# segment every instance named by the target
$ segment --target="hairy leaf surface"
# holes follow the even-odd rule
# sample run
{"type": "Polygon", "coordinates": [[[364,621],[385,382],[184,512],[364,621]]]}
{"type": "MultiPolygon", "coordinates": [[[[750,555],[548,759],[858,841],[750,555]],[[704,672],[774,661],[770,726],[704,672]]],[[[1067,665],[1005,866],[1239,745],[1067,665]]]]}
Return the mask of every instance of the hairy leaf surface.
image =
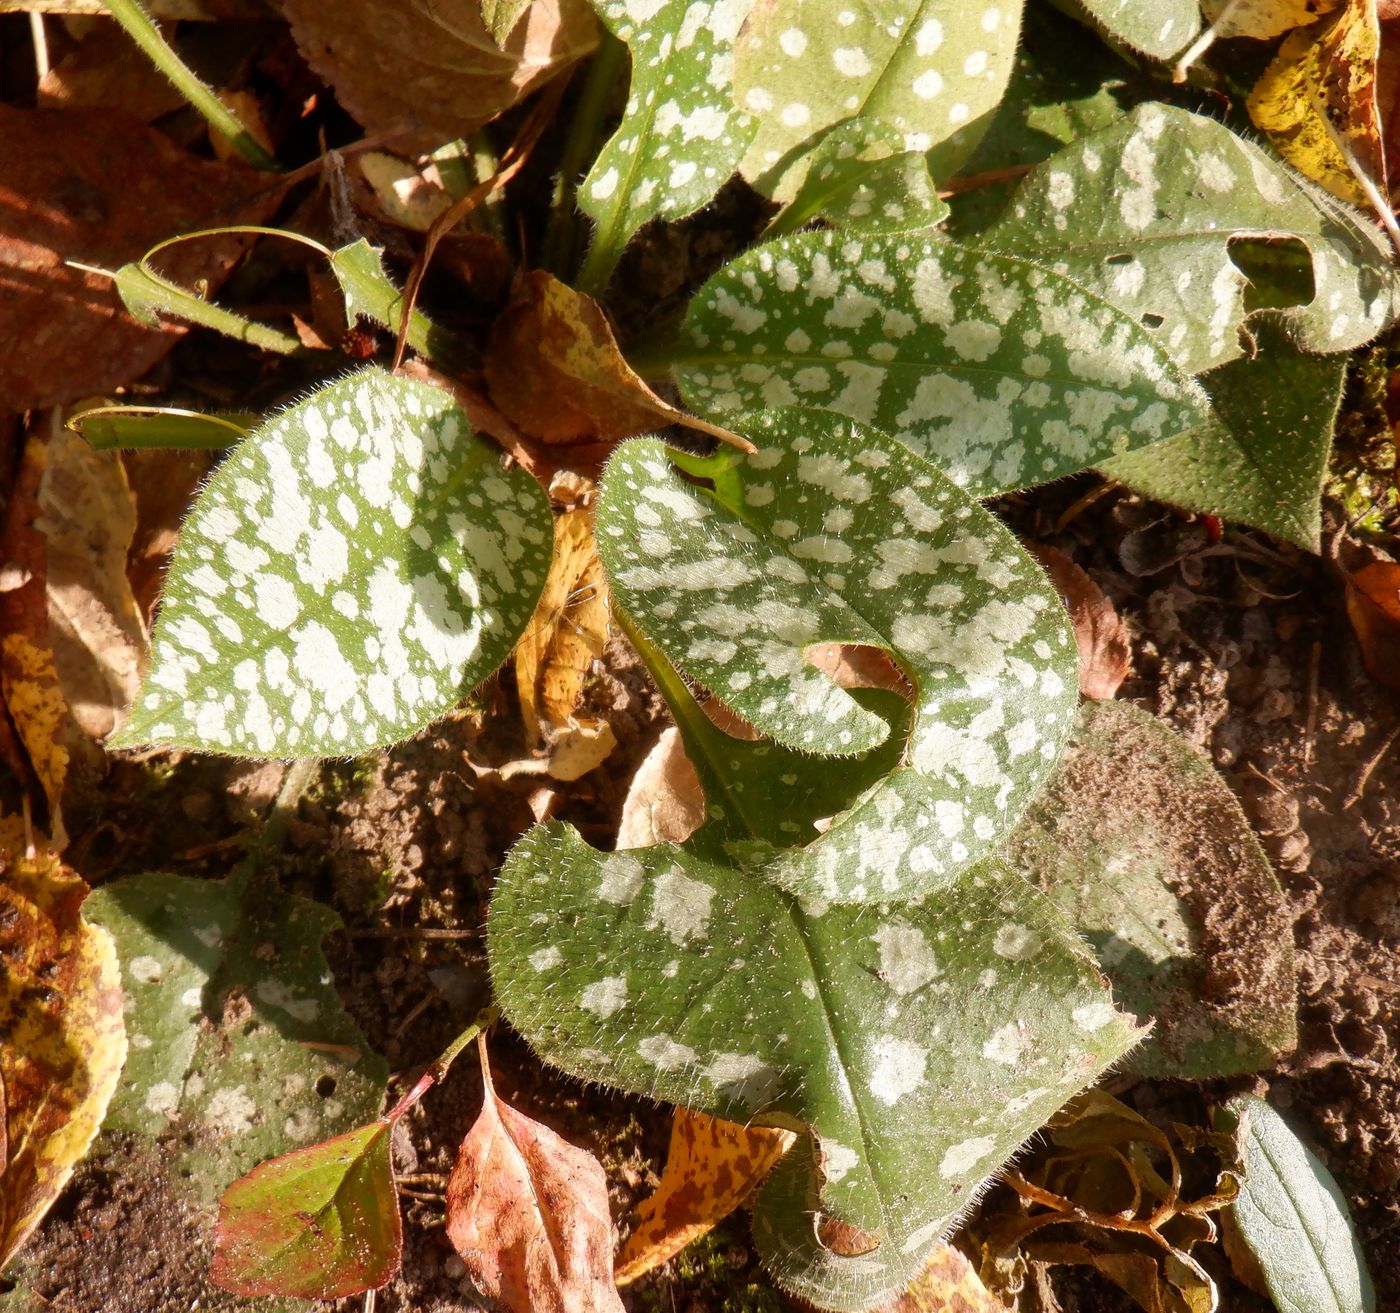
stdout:
{"type": "Polygon", "coordinates": [[[1164,60],[1180,52],[1200,30],[1201,14],[1197,0],[1077,0],[1093,24],[1118,41],[1155,59],[1164,60]]]}
{"type": "MultiPolygon", "coordinates": [[[[1137,1032],[1113,1007],[1092,962],[1043,897],[994,861],[964,872],[915,905],[839,907],[797,900],[772,882],[756,843],[742,862],[698,835],[688,844],[605,854],[588,847],[571,827],[555,824],[530,831],[509,857],[495,895],[489,927],[493,981],[506,1014],[545,1059],[579,1076],[682,1104],[731,1121],[813,1130],[785,1158],[755,1200],[755,1229],[761,1250],[782,1285],[825,1307],[861,1307],[908,1281],[981,1183],[1055,1109],[1131,1046],[1137,1032]],[[818,1220],[856,1228],[876,1245],[861,1257],[841,1256],[817,1240],[818,1220]]],[[[787,850],[782,859],[820,867],[829,841],[823,837],[805,850],[787,850]]],[[[913,822],[892,833],[890,849],[918,847],[928,833],[913,822]]]]}
{"type": "Polygon", "coordinates": [[[1400,289],[1387,246],[1372,225],[1277,163],[1262,150],[1211,119],[1156,103],[1141,106],[1112,127],[1075,142],[1042,164],[1022,184],[1005,216],[978,239],[995,248],[1012,250],[1067,275],[1145,323],[1182,368],[1198,373],[1244,354],[1239,332],[1250,316],[1249,281],[1231,257],[1231,246],[1245,239],[1292,239],[1306,249],[1314,289],[1281,313],[1300,348],[1313,352],[1342,352],[1369,341],[1400,309],[1400,289]]]}
{"type": "MultiPolygon", "coordinates": [[[[622,446],[608,469],[598,514],[599,549],[618,603],[684,673],[706,685],[763,733],[802,752],[847,755],[867,751],[888,738],[889,722],[803,660],[806,649],[824,643],[863,643],[890,651],[914,684],[916,714],[902,769],[897,769],[830,829],[820,872],[795,864],[794,880],[818,873],[818,883],[794,889],[825,898],[908,897],[977,859],[1020,813],[1052,767],[1073,717],[1077,656],[1064,612],[1051,586],[1005,528],[934,469],[883,434],[822,411],[783,411],[744,419],[742,425],[764,450],[749,458],[726,453],[705,462],[673,455],[691,474],[712,480],[713,492],[680,478],[659,442],[639,441],[622,446]],[[898,840],[922,816],[930,832],[905,851],[898,840]]],[[[745,806],[743,776],[729,786],[737,809],[745,806]]],[[[779,794],[772,797],[774,826],[787,812],[779,794]]]]}
{"type": "Polygon", "coordinates": [[[235,449],[204,489],[180,536],[155,634],[152,666],[118,745],[152,742],[246,756],[344,755],[403,739],[444,713],[501,663],[534,609],[545,576],[551,540],[547,501],[535,481],[519,469],[501,472],[496,449],[472,435],[466,417],[443,391],[370,368],[327,386],[259,428],[235,449]]]}
{"type": "Polygon", "coordinates": [[[597,224],[581,284],[595,292],[636,230],[654,218],[683,218],[708,202],[735,170],[758,122],[735,107],[732,93],[733,43],[753,1],[749,0],[593,0],[600,17],[632,53],[632,81],[622,124],[602,149],[579,190],[579,205],[597,224]]]}
{"type": "Polygon", "coordinates": [[[735,50],[736,102],[758,118],[759,127],[740,170],[758,189],[779,199],[789,199],[803,172],[791,167],[826,129],[852,116],[879,119],[902,134],[904,150],[928,153],[935,178],[946,179],[975,145],[1005,89],[1013,61],[1022,7],[1020,0],[981,0],[973,6],[953,0],[878,0],[835,10],[824,0],[768,0],[756,6],[735,50]]]}
{"type": "Polygon", "coordinates": [[[1130,317],[1058,274],[1023,261],[915,236],[811,232],[769,243],[731,263],[707,282],[689,306],[674,360],[683,394],[696,410],[721,413],[791,404],[834,410],[892,434],[978,496],[1043,482],[1203,422],[1205,397],[1150,332],[1130,317]]]}

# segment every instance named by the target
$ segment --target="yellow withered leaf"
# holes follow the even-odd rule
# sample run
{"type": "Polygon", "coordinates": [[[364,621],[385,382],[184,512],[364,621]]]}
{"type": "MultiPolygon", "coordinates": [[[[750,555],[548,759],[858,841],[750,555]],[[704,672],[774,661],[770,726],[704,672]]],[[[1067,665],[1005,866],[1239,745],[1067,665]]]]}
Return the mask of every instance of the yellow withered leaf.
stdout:
{"type": "Polygon", "coordinates": [[[1251,92],[1247,104],[1253,123],[1265,132],[1283,159],[1342,199],[1369,208],[1368,192],[1356,181],[1358,168],[1385,194],[1384,148],[1375,98],[1380,37],[1376,0],[1350,0],[1324,21],[1290,34],[1251,92]]]}
{"type": "Polygon", "coordinates": [[[40,835],[28,849],[24,824],[17,818],[0,816],[0,959],[6,964],[0,982],[0,1092],[3,1129],[0,1140],[0,1269],[24,1242],[56,1198],[98,1130],[117,1084],[126,1054],[121,982],[115,949],[109,933],[82,920],[80,907],[89,890],[80,877],[60,862],[40,835]]]}
{"type": "Polygon", "coordinates": [[[1267,40],[1312,23],[1335,9],[1341,0],[1202,0],[1202,9],[1216,39],[1243,37],[1267,40]]]}
{"type": "Polygon", "coordinates": [[[664,1262],[704,1234],[740,1205],[796,1139],[794,1133],[776,1128],[740,1126],[684,1108],[676,1108],[667,1161],[658,1189],[639,1207],[637,1225],[621,1250],[614,1275],[618,1285],[629,1283],[664,1262]]]}
{"type": "Polygon", "coordinates": [[[601,654],[607,638],[608,610],[605,584],[593,534],[593,512],[581,508],[565,512],[555,520],[555,548],[549,572],[536,612],[515,650],[515,671],[525,732],[532,748],[543,743],[541,723],[558,729],[569,725],[593,660],[601,654]]]}
{"type": "Polygon", "coordinates": [[[1012,1305],[988,1290],[970,1261],[958,1248],[946,1242],[938,1242],[929,1254],[924,1267],[905,1290],[869,1313],[1012,1313],[1012,1305]]]}

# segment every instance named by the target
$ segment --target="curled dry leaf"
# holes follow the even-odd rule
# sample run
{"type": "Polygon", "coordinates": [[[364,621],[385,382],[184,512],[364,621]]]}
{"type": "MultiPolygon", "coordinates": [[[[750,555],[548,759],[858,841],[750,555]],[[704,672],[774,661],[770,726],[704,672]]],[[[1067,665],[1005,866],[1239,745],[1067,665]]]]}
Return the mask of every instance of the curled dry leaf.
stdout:
{"type": "Polygon", "coordinates": [[[679,730],[668,726],[644,758],[633,776],[623,806],[616,843],[618,849],[643,848],[665,843],[683,843],[699,827],[705,816],[705,801],[698,777],[686,754],[679,730]]]}
{"type": "Polygon", "coordinates": [[[1110,600],[1084,570],[1058,549],[1048,546],[1027,544],[1027,548],[1046,571],[1069,612],[1079,652],[1079,681],[1081,694],[1088,699],[1105,700],[1114,697],[1131,667],[1131,648],[1126,627],[1110,600]]]}
{"type": "Polygon", "coordinates": [[[1388,561],[1374,561],[1362,566],[1348,576],[1346,592],[1347,611],[1361,647],[1366,668],[1373,678],[1390,688],[1400,690],[1400,564],[1388,561]]]}
{"type": "Polygon", "coordinates": [[[65,792],[89,787],[103,769],[97,741],[112,733],[138,687],[147,643],[144,624],[125,571],[136,523],[133,501],[119,453],[94,451],[76,434],[57,428],[49,437],[36,430],[29,438],[0,539],[0,556],[22,571],[23,584],[0,592],[0,691],[47,797],[56,843],[64,844],[63,804],[65,792]]]}
{"type": "Polygon", "coordinates": [[[394,134],[427,150],[464,135],[508,109],[595,49],[598,26],[587,0],[535,0],[499,46],[483,22],[481,0],[414,0],[402,6],[386,6],[378,0],[344,0],[332,6],[317,0],[287,0],[282,7],[307,62],[334,88],[339,101],[372,134],[394,134]]]}
{"type": "Polygon", "coordinates": [[[483,1038],[478,1040],[485,1093],[482,1112],[465,1139],[447,1187],[446,1232],[480,1291],[516,1313],[548,1308],[555,1313],[623,1313],[612,1275],[613,1232],[603,1169],[594,1157],[506,1104],[494,1090],[483,1038]]]}
{"type": "Polygon", "coordinates": [[[1265,132],[1285,160],[1344,200],[1369,208],[1368,194],[1357,182],[1353,161],[1385,194],[1385,154],[1377,108],[1376,83],[1380,36],[1375,0],[1349,0],[1335,13],[1315,26],[1299,29],[1283,41],[1277,55],[1251,91],[1247,104],[1252,121],[1265,132]]]}
{"type": "Polygon", "coordinates": [[[533,619],[515,648],[514,663],[522,717],[527,740],[536,749],[545,741],[542,729],[561,729],[569,725],[593,660],[602,654],[608,631],[608,607],[606,587],[594,540],[592,510],[577,508],[560,514],[554,522],[554,552],[546,582],[533,619]]]}
{"type": "Polygon", "coordinates": [[[619,1255],[615,1276],[619,1285],[629,1283],[663,1263],[704,1234],[743,1203],[796,1138],[792,1132],[773,1127],[748,1127],[725,1121],[682,1107],[675,1111],[666,1166],[656,1191],[639,1206],[636,1225],[619,1255]]]}
{"type": "MultiPolygon", "coordinates": [[[[0,411],[22,411],[108,391],[144,373],[186,331],[183,325],[142,326],[125,312],[109,278],[66,266],[67,259],[111,269],[140,258],[154,243],[174,234],[225,223],[261,221],[276,202],[265,178],[240,165],[224,165],[195,159],[132,115],[112,108],[28,110],[0,106],[0,339],[16,347],[0,355],[0,411]]],[[[217,286],[245,247],[241,238],[222,238],[181,244],[161,257],[161,273],[184,285],[217,286]]]]}
{"type": "Polygon", "coordinates": [[[613,442],[675,423],[687,423],[723,440],[751,449],[747,441],[721,428],[685,415],[653,393],[623,358],[605,315],[593,298],[576,291],[539,269],[518,276],[508,304],[494,325],[483,368],[493,402],[512,423],[531,436],[551,444],[613,442]]]}
{"type": "Polygon", "coordinates": [[[50,1207],[97,1132],[118,1081],[126,1053],[120,974],[110,934],[84,921],[80,911],[88,886],[53,854],[42,836],[33,835],[33,851],[28,847],[24,823],[17,817],[0,817],[0,958],[6,966],[0,980],[0,1185],[0,1269],[19,1248],[50,1207]]]}
{"type": "Polygon", "coordinates": [[[1216,39],[1239,37],[1268,40],[1296,28],[1306,27],[1320,17],[1333,11],[1342,0],[1202,0],[1202,10],[1213,28],[1216,39]]]}

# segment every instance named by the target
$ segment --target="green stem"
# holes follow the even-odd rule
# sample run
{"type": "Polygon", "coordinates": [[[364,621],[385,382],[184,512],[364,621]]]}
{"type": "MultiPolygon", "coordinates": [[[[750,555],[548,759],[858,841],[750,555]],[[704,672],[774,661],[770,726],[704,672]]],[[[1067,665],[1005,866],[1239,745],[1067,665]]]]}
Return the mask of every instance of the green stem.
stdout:
{"type": "Polygon", "coordinates": [[[575,271],[578,245],[576,188],[590,157],[595,154],[603,120],[611,94],[625,63],[627,47],[607,30],[600,32],[600,44],[590,66],[565,143],[541,261],[543,267],[565,280],[575,271]]]}
{"type": "Polygon", "coordinates": [[[493,1004],[483,1010],[469,1027],[456,1037],[385,1116],[388,1121],[396,1121],[424,1095],[432,1086],[441,1081],[461,1051],[500,1018],[501,1012],[499,1005],[493,1004]]]}
{"type": "Polygon", "coordinates": [[[141,49],[217,132],[224,136],[247,162],[261,170],[276,171],[280,166],[246,130],[210,87],[206,85],[180,59],[163,38],[154,23],[135,0],[103,0],[109,12],[141,49]]]}

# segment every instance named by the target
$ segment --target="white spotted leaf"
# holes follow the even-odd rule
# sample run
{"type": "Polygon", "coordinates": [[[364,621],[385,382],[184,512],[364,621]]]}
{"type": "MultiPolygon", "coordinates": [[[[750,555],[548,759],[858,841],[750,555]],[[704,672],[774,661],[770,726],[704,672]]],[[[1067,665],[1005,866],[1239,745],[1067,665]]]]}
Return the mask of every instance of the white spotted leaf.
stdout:
{"type": "Polygon", "coordinates": [[[909,234],[810,232],[768,243],[732,262],[707,282],[690,304],[672,359],[684,398],[698,411],[717,415],[784,404],[835,410],[890,433],[979,496],[1050,480],[1204,422],[1208,409],[1203,391],[1177,367],[1156,337],[1133,318],[1059,274],[1022,260],[909,234]]]}
{"type": "Polygon", "coordinates": [[[1073,7],[1082,10],[1090,22],[1114,40],[1158,60],[1167,60],[1181,52],[1200,31],[1201,15],[1198,0],[1077,0],[1073,7]]]}
{"type": "Polygon", "coordinates": [[[181,533],[154,636],[152,665],[116,747],[151,742],[237,755],[287,757],[354,754],[407,737],[443,714],[501,663],[530,618],[545,577],[551,540],[548,504],[536,482],[522,470],[501,471],[497,450],[472,434],[466,417],[446,392],[370,368],[329,385],[263,424],[233,450],[203,490],[181,533]]]}
{"type": "Polygon", "coordinates": [[[387,1064],[371,1051],[336,993],[320,941],[341,923],[331,908],[281,893],[268,903],[252,893],[238,875],[215,881],[153,873],[123,878],[92,893],[84,912],[113,935],[120,956],[130,1043],[128,1058],[103,1129],[134,1133],[148,1144],[180,1130],[164,1161],[164,1170],[198,1208],[210,1208],[223,1187],[262,1160],[347,1130],[378,1114],[387,1082],[387,1064]]]}
{"type": "MultiPolygon", "coordinates": [[[[1063,1103],[1129,1049],[1138,1037],[1130,1019],[1116,1011],[1092,961],[1039,893],[993,861],[971,870],[913,907],[835,907],[802,902],[770,882],[757,844],[743,861],[706,842],[703,829],[686,844],[604,854],[587,846],[570,826],[555,824],[531,830],[508,858],[493,900],[488,932],[493,981],[506,1016],[543,1058],[581,1078],[691,1107],[729,1121],[812,1129],[755,1199],[755,1232],[761,1252],[781,1285],[823,1308],[864,1308],[907,1282],[987,1178],[1063,1103]],[[874,1237],[879,1246],[861,1258],[841,1257],[817,1240],[817,1221],[833,1219],[874,1237]]],[[[787,850],[782,860],[820,863],[825,838],[805,850],[787,850]]],[[[890,838],[910,848],[926,838],[913,828],[890,838]]]]}
{"type": "Polygon", "coordinates": [[[830,827],[821,864],[783,868],[794,892],[836,900],[915,897],[978,860],[1019,816],[1047,777],[1070,730],[1077,694],[1075,647],[1063,608],[1048,581],[1006,528],[936,470],[885,435],[828,412],[786,410],[735,421],[762,450],[751,457],[726,450],[707,460],[680,456],[651,439],[623,444],[607,468],[597,515],[599,548],[616,604],[685,675],[704,684],[766,736],[807,753],[855,755],[886,741],[891,725],[807,662],[807,649],[829,643],[870,645],[889,652],[913,684],[915,715],[900,767],[876,784],[830,827]],[[914,825],[927,832],[917,845],[901,847],[902,834],[914,825]],[[706,489],[679,476],[671,462],[713,485],[706,489]]]}
{"type": "Polygon", "coordinates": [[[935,227],[950,213],[947,205],[938,195],[924,154],[905,150],[901,133],[879,120],[861,118],[844,121],[830,131],[805,161],[804,177],[792,199],[767,230],[769,237],[795,231],[819,218],[838,228],[874,231],[904,231],[935,227]]]}
{"type": "Polygon", "coordinates": [[[632,75],[624,116],[616,133],[603,147],[578,191],[579,205],[597,224],[579,282],[583,291],[599,292],[628,242],[642,225],[654,219],[680,219],[705,205],[734,172],[757,123],[734,107],[732,93],[733,43],[753,0],[593,0],[596,11],[612,32],[630,48],[632,75]]]}
{"type": "Polygon", "coordinates": [[[947,179],[978,142],[1006,88],[1015,53],[1023,0],[867,0],[847,6],[831,0],[766,0],[755,7],[735,50],[734,92],[738,105],[757,117],[759,125],[740,170],[759,190],[780,200],[790,199],[803,174],[800,161],[828,128],[855,116],[881,120],[901,134],[905,151],[928,152],[934,178],[947,179]]]}
{"type": "Polygon", "coordinates": [[[1363,345],[1400,313],[1400,283],[1384,236],[1369,222],[1213,119],[1157,103],[1141,106],[1112,126],[1074,142],[1036,168],[1020,185],[1005,215],[979,239],[991,247],[1011,250],[1069,276],[1143,322],[1182,367],[1195,374],[1246,354],[1248,320],[1262,289],[1254,288],[1231,254],[1242,242],[1291,240],[1304,248],[1312,282],[1281,313],[1296,344],[1308,352],[1341,352],[1363,345]]]}

